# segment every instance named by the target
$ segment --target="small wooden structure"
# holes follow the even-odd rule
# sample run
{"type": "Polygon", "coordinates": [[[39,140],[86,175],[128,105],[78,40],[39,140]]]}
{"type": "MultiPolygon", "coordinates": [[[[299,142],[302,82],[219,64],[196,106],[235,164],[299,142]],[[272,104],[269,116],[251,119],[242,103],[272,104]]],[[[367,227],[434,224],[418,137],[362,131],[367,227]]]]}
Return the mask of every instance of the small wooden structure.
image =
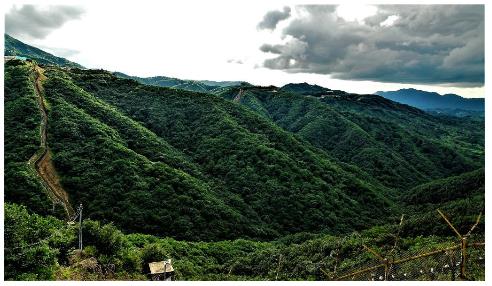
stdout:
{"type": "Polygon", "coordinates": [[[154,262],[149,263],[150,272],[151,278],[154,281],[172,281],[174,277],[174,270],[171,261],[171,259],[168,259],[164,261],[154,262]]]}

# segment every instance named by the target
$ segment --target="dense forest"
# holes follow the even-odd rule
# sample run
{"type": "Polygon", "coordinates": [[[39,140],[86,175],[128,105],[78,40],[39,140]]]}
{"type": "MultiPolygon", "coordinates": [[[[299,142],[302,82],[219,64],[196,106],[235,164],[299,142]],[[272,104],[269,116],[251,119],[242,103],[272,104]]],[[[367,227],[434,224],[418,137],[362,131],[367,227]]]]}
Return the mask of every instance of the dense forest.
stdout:
{"type": "MultiPolygon", "coordinates": [[[[404,192],[416,184],[473,170],[483,166],[484,150],[484,121],[479,119],[458,119],[450,117],[435,117],[415,108],[393,102],[374,95],[359,95],[355,94],[333,95],[329,93],[321,98],[311,96],[301,96],[297,93],[283,92],[284,87],[277,92],[266,92],[262,89],[249,88],[245,91],[240,101],[242,105],[246,106],[326,152],[338,160],[360,168],[379,180],[384,185],[404,192]]],[[[241,88],[235,87],[218,94],[224,98],[233,99],[241,88]]],[[[319,92],[319,87],[300,84],[301,88],[311,92],[319,92]]],[[[290,85],[289,90],[297,90],[290,85]]]]}
{"type": "MultiPolygon", "coordinates": [[[[172,258],[178,280],[325,280],[330,269],[348,270],[371,259],[359,249],[363,243],[383,251],[393,244],[395,232],[401,236],[399,247],[408,252],[449,245],[453,234],[435,213],[438,207],[451,216],[460,230],[468,230],[484,207],[484,118],[437,116],[373,95],[350,94],[306,85],[264,88],[243,84],[199,92],[148,85],[101,70],[70,69],[28,61],[11,60],[5,63],[5,278],[16,280],[76,279],[90,280],[113,279],[148,279],[148,262],[172,258]],[[48,118],[47,141],[58,176],[73,206],[84,204],[84,250],[77,253],[77,224],[65,224],[63,208],[51,202],[42,183],[28,162],[39,149],[40,114],[35,86],[37,64],[42,68],[42,93],[48,118]],[[342,266],[336,266],[333,250],[347,258],[342,266]],[[290,261],[279,271],[280,258],[290,261]],[[405,224],[398,226],[401,214],[405,214],[405,224]]],[[[480,235],[485,231],[483,218],[475,231],[480,235]]]]}

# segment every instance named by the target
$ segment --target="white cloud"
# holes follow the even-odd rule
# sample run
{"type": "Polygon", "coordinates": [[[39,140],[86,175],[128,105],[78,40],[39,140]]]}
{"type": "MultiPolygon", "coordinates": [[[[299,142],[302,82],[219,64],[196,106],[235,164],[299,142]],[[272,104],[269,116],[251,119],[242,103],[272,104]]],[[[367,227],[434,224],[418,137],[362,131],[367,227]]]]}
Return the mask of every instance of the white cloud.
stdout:
{"type": "Polygon", "coordinates": [[[340,17],[346,21],[356,21],[360,23],[364,23],[364,19],[365,19],[376,14],[379,9],[375,6],[371,5],[359,4],[349,3],[351,4],[343,4],[339,5],[336,9],[336,14],[340,17]]]}
{"type": "MultiPolygon", "coordinates": [[[[296,74],[256,67],[265,60],[271,58],[272,54],[262,52],[257,48],[263,43],[279,44],[279,31],[286,27],[294,16],[303,13],[302,9],[295,8],[292,4],[285,3],[236,1],[232,2],[216,1],[151,1],[143,0],[127,2],[96,1],[44,0],[40,6],[60,4],[81,6],[85,12],[79,20],[69,21],[42,39],[31,40],[27,42],[36,46],[61,48],[67,51],[81,51],[77,53],[67,53],[67,58],[90,68],[101,68],[141,76],[163,75],[188,79],[233,80],[243,80],[262,85],[281,85],[291,82],[306,82],[359,93],[370,93],[381,90],[404,88],[408,85],[360,81],[350,81],[333,79],[327,75],[300,73],[296,74]],[[291,6],[291,17],[278,23],[277,28],[273,32],[256,30],[257,25],[268,11],[282,10],[285,5],[291,6]],[[227,63],[229,59],[240,60],[243,64],[227,63]]],[[[453,92],[463,95],[477,96],[483,93],[483,88],[459,88],[452,91],[450,87],[434,86],[420,86],[420,88],[444,93],[453,92]]],[[[302,45],[290,46],[289,54],[298,54],[302,45]]],[[[298,65],[300,61],[294,62],[288,64],[298,65]]],[[[368,49],[362,45],[358,49],[368,49]]]]}
{"type": "Polygon", "coordinates": [[[391,15],[387,17],[386,20],[380,23],[380,26],[384,27],[388,27],[393,25],[400,17],[397,15],[391,15]]]}

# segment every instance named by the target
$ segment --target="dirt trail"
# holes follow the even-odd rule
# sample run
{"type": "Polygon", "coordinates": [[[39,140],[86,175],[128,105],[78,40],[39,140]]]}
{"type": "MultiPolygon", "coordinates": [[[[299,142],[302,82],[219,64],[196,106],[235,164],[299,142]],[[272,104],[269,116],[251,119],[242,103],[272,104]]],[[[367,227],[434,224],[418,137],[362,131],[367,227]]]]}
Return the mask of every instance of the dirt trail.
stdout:
{"type": "Polygon", "coordinates": [[[40,149],[33,155],[29,161],[29,164],[34,164],[34,167],[37,173],[41,178],[45,186],[49,193],[50,198],[56,203],[61,203],[65,209],[68,219],[72,218],[74,214],[74,211],[69,201],[68,195],[62,186],[51,159],[51,153],[47,144],[47,126],[48,120],[45,103],[42,90],[43,70],[38,66],[34,66],[35,84],[35,91],[37,96],[40,112],[42,116],[40,137],[41,143],[40,149]]]}

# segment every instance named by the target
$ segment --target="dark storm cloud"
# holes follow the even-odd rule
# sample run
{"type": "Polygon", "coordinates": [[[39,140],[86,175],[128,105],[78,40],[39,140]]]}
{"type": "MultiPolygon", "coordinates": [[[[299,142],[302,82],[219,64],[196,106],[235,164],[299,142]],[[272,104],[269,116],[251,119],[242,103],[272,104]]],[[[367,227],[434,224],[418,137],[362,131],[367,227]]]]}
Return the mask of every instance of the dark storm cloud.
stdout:
{"type": "Polygon", "coordinates": [[[264,62],[265,68],[280,69],[290,72],[301,72],[329,74],[336,78],[358,80],[370,80],[386,82],[433,84],[450,84],[460,86],[482,86],[484,82],[484,5],[379,5],[377,14],[366,18],[363,22],[346,21],[336,15],[336,5],[322,6],[299,6],[295,8],[303,11],[282,32],[286,43],[278,45],[262,44],[261,51],[275,55],[275,57],[264,62]],[[399,16],[391,25],[387,26],[383,24],[391,16],[399,16]]]}
{"type": "Polygon", "coordinates": [[[272,30],[276,28],[277,24],[281,21],[286,19],[290,17],[291,10],[290,7],[285,7],[284,6],[283,11],[271,11],[266,14],[263,19],[258,25],[257,28],[260,29],[268,29],[272,30]]]}
{"type": "Polygon", "coordinates": [[[39,6],[29,5],[23,5],[21,8],[14,7],[6,14],[5,23],[5,27],[6,33],[15,36],[22,36],[32,38],[43,39],[54,30],[59,28],[68,21],[81,18],[79,17],[85,12],[81,7],[59,5],[40,8],[39,6]]]}

